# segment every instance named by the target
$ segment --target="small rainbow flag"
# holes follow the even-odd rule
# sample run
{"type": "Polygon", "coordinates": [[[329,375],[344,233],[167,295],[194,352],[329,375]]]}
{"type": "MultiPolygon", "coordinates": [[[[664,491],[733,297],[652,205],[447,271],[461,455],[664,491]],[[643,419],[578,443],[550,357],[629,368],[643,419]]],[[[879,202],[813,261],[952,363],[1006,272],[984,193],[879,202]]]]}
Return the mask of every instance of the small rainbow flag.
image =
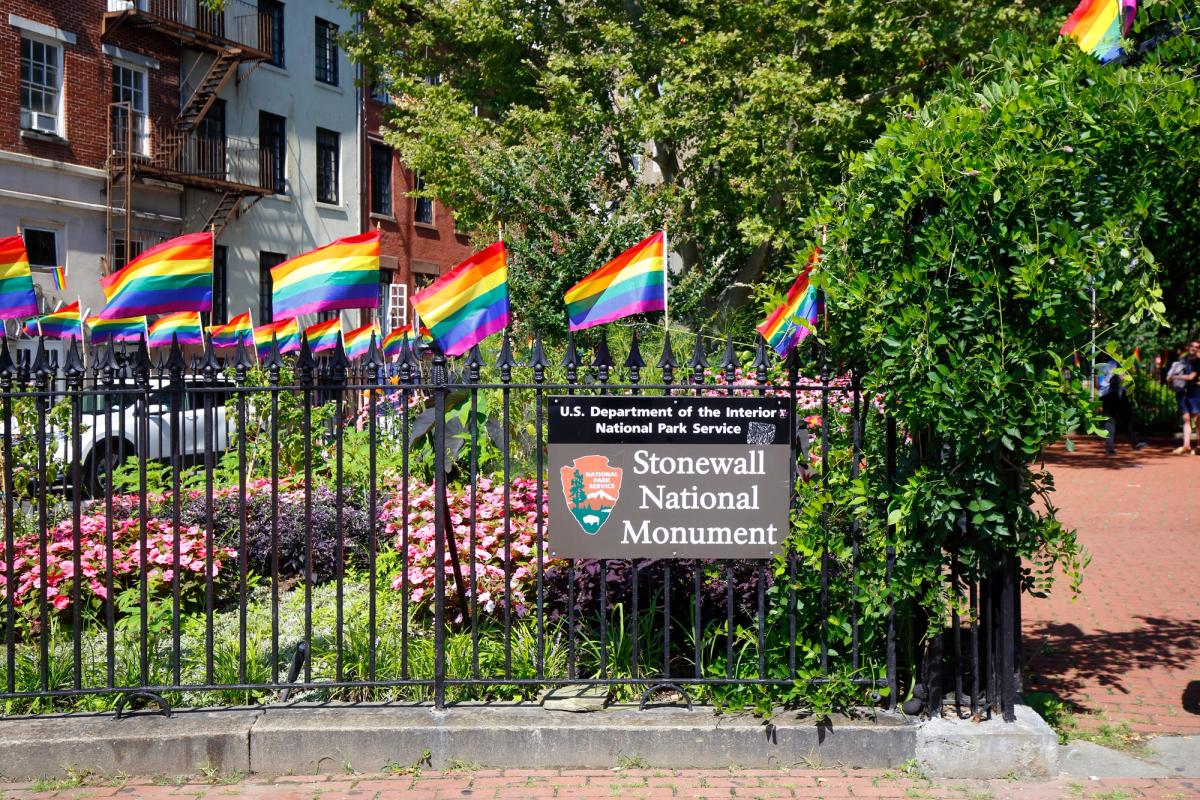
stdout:
{"type": "Polygon", "coordinates": [[[407,341],[412,348],[421,340],[429,341],[429,330],[422,325],[420,335],[413,335],[411,324],[393,329],[384,339],[381,345],[385,358],[394,358],[400,355],[403,343],[407,341]]]}
{"type": "Polygon", "coordinates": [[[59,308],[54,312],[42,316],[27,323],[25,332],[35,336],[39,335],[49,338],[62,339],[79,338],[82,342],[83,336],[82,323],[78,301],[59,308]]]}
{"type": "Polygon", "coordinates": [[[254,340],[260,359],[264,359],[270,355],[273,337],[278,344],[278,349],[280,354],[299,351],[301,342],[300,328],[296,319],[292,318],[265,324],[254,328],[254,340]]]}
{"type": "Polygon", "coordinates": [[[211,231],[182,235],[162,243],[146,251],[119,271],[101,278],[100,282],[107,304],[98,316],[107,319],[182,311],[210,311],[212,298],[213,238],[211,231]]]}
{"type": "Polygon", "coordinates": [[[430,334],[446,355],[455,356],[466,352],[480,341],[506,327],[510,320],[506,249],[503,241],[499,241],[467,259],[414,296],[412,302],[420,317],[429,327],[430,334]]]}
{"type": "Polygon", "coordinates": [[[340,317],[336,317],[328,321],[317,323],[306,328],[304,333],[309,343],[311,352],[315,353],[336,347],[340,338],[342,328],[340,317]]]}
{"type": "Polygon", "coordinates": [[[112,342],[123,341],[137,341],[146,335],[147,329],[145,316],[116,319],[104,319],[94,316],[89,316],[86,321],[90,332],[90,342],[95,343],[106,341],[112,342]]]}
{"type": "Polygon", "coordinates": [[[209,326],[209,332],[211,341],[214,349],[224,349],[238,346],[239,342],[253,342],[254,330],[249,310],[238,315],[223,325],[209,326]]]}
{"type": "Polygon", "coordinates": [[[148,347],[172,347],[173,336],[177,336],[180,345],[203,345],[203,337],[200,317],[197,311],[171,313],[162,317],[149,326],[148,347]]]}
{"type": "Polygon", "coordinates": [[[366,355],[369,350],[373,335],[378,343],[379,329],[376,323],[372,322],[344,334],[343,339],[347,357],[352,361],[366,355]]]}
{"type": "Polygon", "coordinates": [[[53,268],[53,275],[56,288],[62,292],[66,292],[66,270],[64,266],[57,266],[53,268]]]}
{"type": "Polygon", "coordinates": [[[19,317],[27,317],[39,313],[28,259],[22,237],[20,235],[0,238],[0,319],[19,317]]]}
{"type": "Polygon", "coordinates": [[[574,285],[564,296],[568,312],[570,330],[580,330],[638,313],[666,310],[665,267],[665,234],[661,231],[645,239],[574,285]]]}
{"type": "Polygon", "coordinates": [[[291,317],[334,310],[358,308],[377,308],[379,298],[379,267],[380,235],[378,230],[343,238],[279,264],[272,269],[274,311],[277,315],[291,317]]]}
{"type": "Polygon", "coordinates": [[[820,314],[820,301],[816,287],[810,286],[810,274],[819,260],[820,248],[815,248],[805,268],[790,289],[784,303],[775,309],[757,329],[771,347],[781,356],[786,356],[791,349],[814,331],[820,314]]]}
{"type": "Polygon", "coordinates": [[[1060,29],[1060,35],[1075,39],[1080,48],[1106,63],[1116,59],[1121,53],[1120,40],[1129,34],[1137,11],[1137,0],[1082,0],[1060,29]]]}

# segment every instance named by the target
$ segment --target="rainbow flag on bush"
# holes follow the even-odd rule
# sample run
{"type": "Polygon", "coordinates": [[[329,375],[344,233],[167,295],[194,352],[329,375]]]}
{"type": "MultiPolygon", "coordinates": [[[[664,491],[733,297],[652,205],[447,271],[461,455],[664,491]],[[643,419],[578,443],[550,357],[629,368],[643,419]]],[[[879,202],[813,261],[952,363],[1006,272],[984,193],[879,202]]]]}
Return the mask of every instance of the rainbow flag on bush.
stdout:
{"type": "Polygon", "coordinates": [[[87,319],[87,326],[90,331],[90,341],[94,343],[106,341],[112,342],[123,341],[137,341],[147,334],[146,320],[145,316],[115,319],[104,319],[90,315],[87,319]]]}
{"type": "Polygon", "coordinates": [[[20,235],[0,238],[0,319],[27,317],[38,313],[35,291],[28,259],[22,237],[20,235]]]}
{"type": "Polygon", "coordinates": [[[83,330],[78,300],[75,302],[61,307],[56,311],[31,320],[26,325],[26,332],[33,336],[43,336],[48,338],[63,339],[75,338],[83,341],[83,330]]]}
{"type": "Polygon", "coordinates": [[[343,340],[347,357],[351,360],[355,360],[367,354],[373,335],[378,342],[379,328],[374,321],[344,334],[343,340]]]}
{"type": "Polygon", "coordinates": [[[810,284],[810,275],[819,258],[820,248],[815,248],[805,268],[790,289],[784,303],[775,309],[757,329],[771,347],[781,356],[785,356],[800,342],[815,330],[820,313],[820,299],[817,289],[810,284]]]}
{"type": "Polygon", "coordinates": [[[250,312],[248,311],[236,316],[224,325],[210,326],[209,331],[213,349],[224,349],[238,346],[239,343],[253,341],[254,333],[250,312]]]}
{"type": "Polygon", "coordinates": [[[1137,0],[1082,0],[1060,29],[1060,35],[1073,38],[1082,50],[1091,54],[1104,63],[1114,60],[1121,54],[1120,41],[1131,29],[1137,10],[1137,0]]]}
{"type": "Polygon", "coordinates": [[[122,269],[99,280],[107,302],[99,316],[106,319],[184,311],[207,311],[211,310],[213,261],[213,236],[211,232],[200,232],[177,237],[162,243],[144,252],[122,269]]]}
{"type": "Polygon", "coordinates": [[[306,328],[304,333],[309,343],[311,352],[315,353],[335,348],[339,341],[342,329],[340,317],[336,317],[328,321],[317,323],[306,328]]]}
{"type": "Polygon", "coordinates": [[[254,341],[260,360],[266,358],[270,355],[273,337],[278,344],[278,349],[280,354],[299,351],[301,342],[301,334],[297,319],[291,318],[261,325],[254,328],[254,341]]]}
{"type": "Polygon", "coordinates": [[[173,336],[177,336],[180,345],[203,345],[203,337],[201,321],[198,312],[177,312],[160,318],[149,327],[148,340],[148,347],[168,347],[172,345],[173,336]]]}
{"type": "Polygon", "coordinates": [[[433,339],[447,356],[460,355],[485,338],[505,328],[510,323],[506,249],[502,240],[465,260],[413,297],[413,306],[427,326],[433,339]]]}
{"type": "Polygon", "coordinates": [[[640,242],[574,285],[564,296],[567,307],[570,331],[580,330],[638,313],[666,310],[665,233],[660,231],[640,242]]]}
{"type": "Polygon", "coordinates": [[[377,308],[379,298],[379,267],[380,235],[378,231],[343,238],[279,264],[272,269],[274,313],[281,316],[292,317],[334,310],[358,308],[377,308]]]}

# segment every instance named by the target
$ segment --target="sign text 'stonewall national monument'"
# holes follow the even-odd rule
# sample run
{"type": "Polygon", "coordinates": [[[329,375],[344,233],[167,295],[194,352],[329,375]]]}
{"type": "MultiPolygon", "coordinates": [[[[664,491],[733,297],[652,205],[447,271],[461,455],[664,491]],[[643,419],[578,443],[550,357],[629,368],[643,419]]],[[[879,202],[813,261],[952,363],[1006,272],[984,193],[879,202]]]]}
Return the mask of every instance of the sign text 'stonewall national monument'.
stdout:
{"type": "Polygon", "coordinates": [[[788,530],[792,421],[786,397],[737,397],[556,396],[549,399],[549,482],[550,504],[548,548],[552,556],[563,558],[768,558],[780,551],[788,530]]]}

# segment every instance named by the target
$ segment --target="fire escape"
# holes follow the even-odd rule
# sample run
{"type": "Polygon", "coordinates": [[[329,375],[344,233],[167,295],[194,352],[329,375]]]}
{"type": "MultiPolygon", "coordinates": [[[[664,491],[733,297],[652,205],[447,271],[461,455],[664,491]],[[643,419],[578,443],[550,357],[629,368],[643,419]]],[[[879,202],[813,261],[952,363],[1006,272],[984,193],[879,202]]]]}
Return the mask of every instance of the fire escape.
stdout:
{"type": "Polygon", "coordinates": [[[226,0],[220,10],[211,10],[199,0],[108,0],[109,11],[103,15],[102,38],[107,40],[120,30],[147,30],[171,39],[195,58],[181,87],[181,104],[175,119],[156,123],[152,132],[146,108],[134,108],[130,100],[109,104],[107,176],[107,225],[109,265],[128,260],[133,240],[131,207],[134,186],[150,178],[213,193],[217,197],[204,225],[218,238],[227,226],[271,190],[265,188],[259,143],[225,136],[224,119],[211,115],[221,90],[238,77],[239,68],[248,67],[241,78],[271,56],[271,29],[264,16],[246,0],[226,0]],[[119,259],[116,252],[117,239],[126,243],[119,259]]]}

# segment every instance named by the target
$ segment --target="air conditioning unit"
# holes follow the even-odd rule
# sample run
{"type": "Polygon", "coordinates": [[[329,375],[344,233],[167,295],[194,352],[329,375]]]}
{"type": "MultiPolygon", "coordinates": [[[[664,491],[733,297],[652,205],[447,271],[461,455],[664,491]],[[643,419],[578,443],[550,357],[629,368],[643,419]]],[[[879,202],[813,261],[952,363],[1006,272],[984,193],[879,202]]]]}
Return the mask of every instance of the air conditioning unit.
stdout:
{"type": "Polygon", "coordinates": [[[54,134],[58,134],[58,121],[55,116],[39,112],[35,112],[24,110],[21,113],[21,128],[45,133],[54,134]]]}

